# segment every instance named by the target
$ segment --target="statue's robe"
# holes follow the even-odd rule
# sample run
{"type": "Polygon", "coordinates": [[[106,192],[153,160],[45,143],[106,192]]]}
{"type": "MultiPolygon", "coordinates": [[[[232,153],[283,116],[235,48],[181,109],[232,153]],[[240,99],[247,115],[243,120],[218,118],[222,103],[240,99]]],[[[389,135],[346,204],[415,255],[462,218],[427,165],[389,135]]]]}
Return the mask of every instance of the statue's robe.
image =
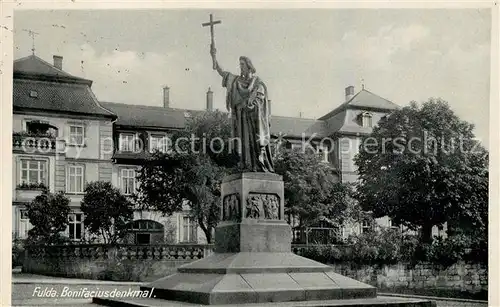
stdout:
{"type": "Polygon", "coordinates": [[[261,172],[274,172],[271,150],[270,146],[271,142],[270,129],[270,108],[268,97],[267,89],[264,83],[257,77],[246,79],[241,76],[237,76],[225,71],[223,74],[222,86],[227,88],[226,104],[227,109],[231,111],[232,131],[233,138],[236,138],[236,145],[240,158],[241,168],[248,171],[261,172]]]}

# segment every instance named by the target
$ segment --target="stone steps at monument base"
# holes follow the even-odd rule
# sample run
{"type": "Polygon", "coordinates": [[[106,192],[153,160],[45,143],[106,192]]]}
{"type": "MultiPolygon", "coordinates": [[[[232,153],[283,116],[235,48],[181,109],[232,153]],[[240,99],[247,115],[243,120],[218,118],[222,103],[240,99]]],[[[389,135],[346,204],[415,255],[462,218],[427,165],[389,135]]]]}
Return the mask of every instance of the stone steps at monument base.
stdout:
{"type": "MultiPolygon", "coordinates": [[[[417,299],[379,296],[375,298],[336,300],[299,301],[260,303],[254,303],[248,304],[244,303],[217,305],[209,305],[213,307],[255,307],[259,306],[266,307],[367,307],[371,306],[380,307],[437,307],[435,302],[422,299],[417,299]]],[[[113,307],[184,307],[205,306],[203,305],[184,302],[173,301],[151,298],[137,298],[133,299],[119,298],[115,299],[105,298],[93,298],[93,303],[97,305],[113,307]]]]}
{"type": "Polygon", "coordinates": [[[234,274],[257,273],[288,273],[311,272],[322,272],[332,270],[331,267],[304,257],[302,257],[290,252],[241,252],[237,253],[215,253],[209,256],[182,266],[176,270],[180,273],[194,273],[217,274],[234,274]]]}
{"type": "Polygon", "coordinates": [[[258,252],[254,253],[243,252],[237,253],[215,254],[200,260],[179,267],[175,273],[140,287],[141,290],[151,291],[156,298],[209,305],[232,304],[240,302],[255,303],[319,300],[367,298],[375,298],[377,295],[375,287],[335,273],[331,267],[289,252],[283,253],[258,252]]]}

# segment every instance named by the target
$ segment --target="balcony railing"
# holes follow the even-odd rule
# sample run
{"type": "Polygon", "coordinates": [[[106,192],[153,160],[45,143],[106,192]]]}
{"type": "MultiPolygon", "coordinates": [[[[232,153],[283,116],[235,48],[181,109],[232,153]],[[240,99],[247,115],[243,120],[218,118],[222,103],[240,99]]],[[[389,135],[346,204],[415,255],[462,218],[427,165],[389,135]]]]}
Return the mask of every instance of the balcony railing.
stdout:
{"type": "Polygon", "coordinates": [[[56,139],[56,137],[50,134],[35,134],[20,132],[13,132],[13,150],[22,151],[28,153],[45,153],[50,154],[59,153],[61,154],[65,152],[65,141],[61,139],[56,139]]]}

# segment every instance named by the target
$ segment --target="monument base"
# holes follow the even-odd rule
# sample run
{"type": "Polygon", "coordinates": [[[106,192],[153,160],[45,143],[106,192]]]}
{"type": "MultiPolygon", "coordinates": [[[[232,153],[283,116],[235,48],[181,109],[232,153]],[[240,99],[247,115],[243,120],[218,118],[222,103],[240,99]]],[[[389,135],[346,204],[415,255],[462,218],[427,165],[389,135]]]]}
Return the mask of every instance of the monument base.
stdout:
{"type": "MultiPolygon", "coordinates": [[[[178,306],[174,301],[192,304],[214,305],[243,304],[260,304],[282,302],[287,306],[293,306],[292,302],[300,302],[299,306],[369,306],[378,305],[376,288],[336,273],[330,266],[291,253],[291,229],[284,219],[284,188],[281,176],[267,173],[243,173],[227,176],[223,181],[221,187],[222,204],[221,221],[216,229],[215,240],[215,253],[210,256],[179,267],[175,273],[141,287],[141,290],[150,290],[155,299],[146,305],[144,300],[137,300],[138,305],[118,300],[93,299],[94,301],[113,306],[117,302],[121,302],[123,306],[178,306]],[[320,301],[330,303],[317,305],[312,304],[320,301]]],[[[393,306],[410,306],[400,302],[393,306]]],[[[379,303],[389,307],[385,299],[379,303]]],[[[411,306],[432,306],[418,303],[411,306]]]]}
{"type": "Polygon", "coordinates": [[[157,298],[208,305],[216,305],[242,303],[258,303],[342,299],[363,298],[376,298],[376,288],[338,274],[334,272],[331,267],[291,253],[278,253],[266,252],[260,253],[246,252],[229,254],[215,254],[178,268],[177,273],[155,281],[141,288],[141,290],[150,290],[157,298]]]}

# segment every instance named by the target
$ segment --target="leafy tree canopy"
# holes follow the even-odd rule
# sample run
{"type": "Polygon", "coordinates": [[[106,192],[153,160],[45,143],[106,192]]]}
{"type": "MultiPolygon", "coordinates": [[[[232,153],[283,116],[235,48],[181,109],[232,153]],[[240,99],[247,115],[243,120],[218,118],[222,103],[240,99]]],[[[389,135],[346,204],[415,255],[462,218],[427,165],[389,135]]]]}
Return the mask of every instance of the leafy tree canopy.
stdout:
{"type": "Polygon", "coordinates": [[[432,226],[454,221],[459,223],[461,227],[486,231],[488,200],[488,152],[474,139],[473,126],[457,117],[446,102],[439,99],[431,99],[420,106],[413,102],[408,106],[395,111],[389,116],[382,119],[374,129],[372,134],[362,139],[359,153],[354,161],[358,167],[360,183],[357,187],[357,197],[365,210],[374,212],[375,217],[388,216],[396,223],[401,223],[413,229],[422,227],[425,239],[429,239],[432,226]]]}
{"type": "Polygon", "coordinates": [[[170,140],[169,153],[156,152],[151,160],[147,161],[138,174],[139,187],[136,199],[143,207],[161,211],[167,215],[182,211],[184,205],[189,205],[190,213],[204,232],[208,242],[212,241],[212,231],[217,224],[220,217],[220,184],[223,177],[236,167],[237,157],[230,149],[230,130],[229,119],[226,114],[218,111],[204,113],[189,119],[185,129],[174,134],[170,140]]]}
{"type": "Polygon", "coordinates": [[[275,168],[277,173],[283,176],[284,183],[285,209],[285,213],[290,215],[299,217],[300,226],[308,226],[318,221],[320,218],[325,217],[332,223],[339,226],[346,222],[359,219],[361,215],[361,211],[359,207],[352,197],[352,188],[349,184],[344,184],[338,181],[338,177],[330,164],[323,162],[318,154],[308,151],[304,152],[300,151],[289,150],[280,152],[275,159],[275,168]]]}
{"type": "Polygon", "coordinates": [[[85,189],[85,193],[81,203],[81,209],[85,217],[85,228],[91,234],[100,236],[104,241],[104,243],[117,243],[119,239],[123,238],[126,233],[127,224],[133,219],[133,205],[130,200],[109,182],[99,181],[88,183],[85,189]]]}
{"type": "Polygon", "coordinates": [[[44,189],[41,195],[36,196],[34,200],[31,203],[27,204],[27,212],[29,220],[33,227],[28,233],[28,242],[31,244],[43,244],[60,243],[67,240],[59,233],[64,232],[68,224],[68,216],[70,212],[70,208],[69,206],[70,200],[64,194],[64,192],[52,193],[47,189],[44,189]]]}

